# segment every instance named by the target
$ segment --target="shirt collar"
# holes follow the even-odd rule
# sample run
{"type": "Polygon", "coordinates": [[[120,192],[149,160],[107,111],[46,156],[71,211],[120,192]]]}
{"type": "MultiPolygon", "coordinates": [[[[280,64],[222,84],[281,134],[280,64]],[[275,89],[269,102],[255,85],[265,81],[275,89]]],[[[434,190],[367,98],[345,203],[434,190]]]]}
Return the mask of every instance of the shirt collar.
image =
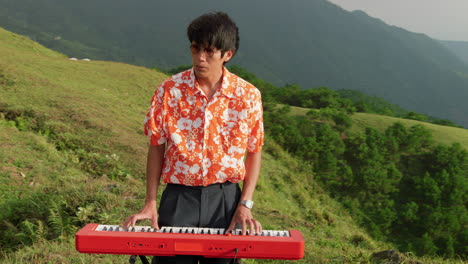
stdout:
{"type": "Polygon", "coordinates": [[[233,82],[233,74],[229,72],[227,68],[225,67],[223,67],[223,78],[221,84],[219,88],[219,92],[224,95],[228,97],[232,97],[234,94],[234,86],[232,82],[233,82]]]}
{"type": "MultiPolygon", "coordinates": [[[[229,72],[227,68],[223,66],[223,75],[222,80],[217,92],[227,97],[233,97],[234,95],[234,86],[232,82],[233,82],[233,74],[229,72]]],[[[196,80],[193,68],[190,71],[190,78],[192,81],[193,85],[192,89],[190,89],[191,94],[194,94],[201,91],[196,87],[198,84],[196,80]]]]}

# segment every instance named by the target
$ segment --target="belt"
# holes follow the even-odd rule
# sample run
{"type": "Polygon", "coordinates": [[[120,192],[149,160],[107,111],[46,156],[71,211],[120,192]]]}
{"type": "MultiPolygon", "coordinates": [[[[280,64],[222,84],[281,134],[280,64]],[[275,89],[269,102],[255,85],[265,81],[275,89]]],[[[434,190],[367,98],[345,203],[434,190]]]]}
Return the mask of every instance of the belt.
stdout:
{"type": "Polygon", "coordinates": [[[203,191],[202,190],[221,189],[228,187],[232,185],[236,185],[238,183],[233,183],[229,181],[227,181],[223,183],[217,183],[206,186],[190,186],[179,184],[175,184],[169,183],[168,182],[167,187],[182,189],[195,190],[203,191]]]}

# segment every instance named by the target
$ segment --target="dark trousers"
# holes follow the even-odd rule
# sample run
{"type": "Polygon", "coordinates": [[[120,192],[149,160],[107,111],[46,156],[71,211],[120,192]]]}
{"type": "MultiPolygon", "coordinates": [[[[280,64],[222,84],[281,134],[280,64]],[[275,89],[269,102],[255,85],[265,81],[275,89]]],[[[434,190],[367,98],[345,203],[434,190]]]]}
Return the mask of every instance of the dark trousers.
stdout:
{"type": "MultiPolygon", "coordinates": [[[[165,226],[194,227],[227,228],[237,207],[241,193],[239,185],[229,182],[221,184],[214,184],[206,187],[200,186],[187,186],[175,184],[168,184],[162,195],[158,212],[159,216],[158,223],[160,227],[165,226]]],[[[224,264],[233,263],[233,259],[222,259],[206,258],[198,256],[176,256],[174,257],[155,257],[152,263],[165,264],[173,263],[182,264],[195,264],[199,263],[208,264],[224,264]]]]}

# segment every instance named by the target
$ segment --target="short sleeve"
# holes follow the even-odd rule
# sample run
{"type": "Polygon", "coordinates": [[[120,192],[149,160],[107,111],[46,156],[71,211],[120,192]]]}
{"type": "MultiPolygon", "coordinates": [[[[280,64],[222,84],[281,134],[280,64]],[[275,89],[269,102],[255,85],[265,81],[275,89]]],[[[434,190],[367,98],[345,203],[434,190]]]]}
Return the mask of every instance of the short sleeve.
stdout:
{"type": "Polygon", "coordinates": [[[256,152],[260,151],[264,143],[264,136],[263,117],[263,113],[262,102],[260,92],[256,89],[252,97],[252,106],[250,114],[251,122],[251,132],[249,136],[247,148],[248,152],[256,152]]]}
{"type": "Polygon", "coordinates": [[[167,140],[164,124],[164,88],[163,83],[156,91],[151,100],[151,105],[145,118],[144,125],[144,133],[149,137],[150,145],[159,145],[164,144],[167,140]]]}

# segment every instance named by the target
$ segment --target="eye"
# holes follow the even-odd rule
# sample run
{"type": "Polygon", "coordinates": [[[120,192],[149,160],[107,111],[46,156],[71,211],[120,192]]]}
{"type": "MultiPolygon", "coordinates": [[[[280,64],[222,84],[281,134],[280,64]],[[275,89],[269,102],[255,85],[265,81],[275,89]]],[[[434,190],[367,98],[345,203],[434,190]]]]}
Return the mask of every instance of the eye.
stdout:
{"type": "Polygon", "coordinates": [[[208,56],[212,56],[215,52],[215,50],[211,48],[206,48],[205,51],[208,56]]]}
{"type": "Polygon", "coordinates": [[[200,52],[200,47],[198,45],[192,44],[191,46],[190,44],[190,49],[193,54],[196,54],[200,52]]]}

